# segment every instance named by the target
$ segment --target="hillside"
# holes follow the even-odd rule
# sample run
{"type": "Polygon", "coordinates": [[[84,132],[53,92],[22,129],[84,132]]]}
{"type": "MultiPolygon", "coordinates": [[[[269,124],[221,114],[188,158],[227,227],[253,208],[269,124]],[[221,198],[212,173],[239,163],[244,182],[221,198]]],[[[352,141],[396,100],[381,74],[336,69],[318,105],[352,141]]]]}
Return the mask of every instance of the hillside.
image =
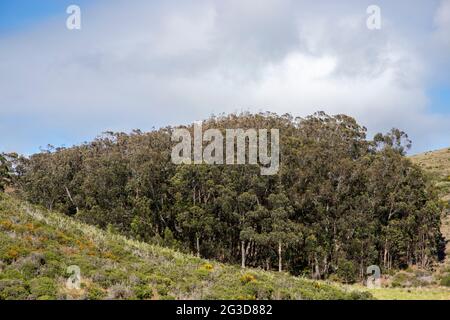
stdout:
{"type": "Polygon", "coordinates": [[[261,114],[232,115],[206,120],[204,127],[284,127],[280,138],[283,143],[283,168],[277,176],[262,176],[259,168],[251,164],[239,166],[197,166],[175,165],[171,160],[171,128],[151,132],[109,133],[83,145],[52,149],[27,157],[7,153],[2,161],[3,190],[8,193],[0,199],[0,299],[333,299],[370,298],[393,299],[450,299],[450,262],[442,262],[443,244],[441,233],[450,240],[450,224],[447,216],[442,216],[441,201],[426,177],[431,175],[439,188],[441,198],[448,197],[450,186],[447,151],[411,157],[426,171],[421,170],[405,157],[401,143],[403,133],[394,130],[371,141],[365,139],[365,130],[351,118],[320,113],[295,121],[292,117],[261,114]],[[361,285],[367,280],[366,269],[368,265],[379,265],[382,271],[383,289],[369,290],[361,285]],[[74,289],[68,279],[68,267],[81,272],[81,286],[74,289]],[[289,274],[330,281],[319,282],[291,276],[289,274]],[[261,270],[279,270],[285,273],[261,270]]]}
{"type": "MultiPolygon", "coordinates": [[[[281,148],[267,164],[278,168],[278,174],[262,175],[260,164],[250,159],[238,165],[223,164],[223,159],[214,165],[209,161],[196,165],[180,165],[172,159],[173,151],[183,147],[182,142],[175,144],[179,130],[186,136],[199,135],[200,129],[193,124],[183,127],[170,127],[144,132],[137,130],[130,133],[108,132],[89,142],[67,148],[49,148],[31,156],[6,155],[5,163],[21,198],[44,208],[73,216],[76,220],[147,243],[156,244],[224,263],[271,270],[279,270],[316,279],[331,279],[344,283],[364,283],[366,268],[371,265],[378,265],[391,272],[413,266],[429,269],[437,261],[440,248],[440,199],[430,189],[425,174],[404,156],[405,133],[394,129],[369,141],[365,128],[346,115],[333,116],[319,112],[304,118],[268,113],[247,113],[212,116],[202,122],[201,131],[207,133],[211,129],[223,138],[230,130],[263,130],[278,128],[270,143],[278,141],[281,148]]],[[[211,152],[223,158],[223,145],[219,143],[211,152]]],[[[236,148],[236,153],[243,155],[252,148],[236,148]]],[[[216,145],[207,144],[203,150],[216,145]]],[[[186,155],[193,152],[187,148],[186,155]]],[[[268,144],[261,149],[268,150],[268,144]]]]}
{"type": "Polygon", "coordinates": [[[432,179],[435,181],[440,193],[440,195],[443,200],[450,201],[450,148],[427,152],[410,157],[411,160],[431,175],[432,179]]]}
{"type": "MultiPolygon", "coordinates": [[[[450,202],[450,148],[449,148],[423,153],[411,157],[412,161],[417,164],[427,172],[428,172],[438,188],[439,194],[442,200],[448,203],[450,202]]],[[[447,212],[442,219],[441,231],[446,241],[446,264],[450,265],[450,262],[448,258],[450,255],[450,242],[447,240],[450,239],[450,216],[447,212]]]]}
{"type": "Polygon", "coordinates": [[[4,194],[0,194],[0,299],[253,299],[349,299],[370,298],[370,294],[344,289],[340,286],[293,277],[288,275],[251,269],[243,270],[239,268],[205,260],[164,248],[130,240],[122,236],[106,232],[56,213],[34,207],[4,194]],[[79,266],[81,273],[81,284],[79,289],[69,289],[66,284],[68,277],[67,268],[72,265],[79,266]]]}
{"type": "MultiPolygon", "coordinates": [[[[435,184],[438,190],[440,198],[447,203],[450,203],[450,148],[447,148],[439,150],[426,152],[424,153],[412,156],[411,159],[415,164],[417,164],[428,173],[435,184]]],[[[446,279],[448,280],[440,280],[448,285],[450,284],[450,224],[450,216],[448,212],[448,204],[447,209],[442,218],[441,232],[445,240],[446,247],[445,248],[445,259],[436,270],[435,278],[446,279]]]]}
{"type": "MultiPolygon", "coordinates": [[[[450,299],[450,289],[435,285],[429,286],[390,287],[368,290],[360,285],[344,286],[328,282],[314,281],[282,274],[254,269],[245,269],[205,260],[168,249],[139,242],[87,225],[61,214],[30,205],[5,194],[0,194],[0,299],[344,299],[371,298],[368,292],[378,299],[450,299]],[[71,265],[78,265],[81,271],[81,289],[68,289],[66,283],[69,276],[66,269],[71,265]]],[[[439,187],[443,199],[448,195],[446,179],[450,173],[450,150],[442,150],[410,157],[414,161],[432,175],[439,187]]],[[[435,271],[434,278],[438,284],[450,270],[448,259],[435,271]]],[[[450,220],[447,215],[443,220],[442,231],[446,239],[450,238],[450,220]]]]}

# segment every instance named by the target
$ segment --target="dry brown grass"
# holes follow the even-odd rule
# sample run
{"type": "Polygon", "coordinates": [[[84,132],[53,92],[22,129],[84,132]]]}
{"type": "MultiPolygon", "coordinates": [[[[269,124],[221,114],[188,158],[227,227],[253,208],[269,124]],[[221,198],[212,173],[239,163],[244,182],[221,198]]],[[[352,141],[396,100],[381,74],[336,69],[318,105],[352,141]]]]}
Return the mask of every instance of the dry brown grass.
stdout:
{"type": "Polygon", "coordinates": [[[428,173],[429,173],[436,182],[437,187],[439,188],[442,199],[446,201],[450,201],[450,148],[446,148],[440,150],[427,152],[409,157],[413,162],[418,165],[428,173]]]}
{"type": "Polygon", "coordinates": [[[418,164],[425,169],[430,172],[437,172],[441,176],[450,175],[450,149],[447,148],[439,150],[426,152],[416,155],[410,157],[412,161],[418,164]]]}

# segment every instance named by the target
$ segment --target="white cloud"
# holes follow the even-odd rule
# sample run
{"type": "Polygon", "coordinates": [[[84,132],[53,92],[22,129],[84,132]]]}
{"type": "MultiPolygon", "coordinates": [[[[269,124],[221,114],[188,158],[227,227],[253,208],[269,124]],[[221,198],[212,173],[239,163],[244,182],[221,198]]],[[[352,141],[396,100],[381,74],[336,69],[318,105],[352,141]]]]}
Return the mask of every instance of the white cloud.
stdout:
{"type": "MultiPolygon", "coordinates": [[[[79,32],[66,30],[62,21],[54,21],[0,40],[0,118],[17,120],[16,135],[10,139],[21,146],[34,144],[59,143],[61,137],[44,141],[49,136],[33,137],[32,132],[38,128],[52,132],[52,127],[79,142],[104,130],[123,130],[189,122],[216,113],[245,110],[258,111],[290,112],[296,115],[305,115],[321,109],[331,113],[346,113],[354,116],[373,132],[397,126],[409,132],[416,143],[416,150],[428,149],[436,137],[450,137],[450,130],[443,125],[448,118],[430,114],[426,88],[431,78],[438,77],[448,80],[448,75],[435,62],[448,65],[448,56],[438,56],[439,48],[445,48],[448,37],[440,37],[448,31],[450,1],[428,3],[430,13],[404,19],[404,15],[426,12],[423,1],[413,7],[410,1],[392,5],[388,2],[381,3],[383,22],[381,31],[366,30],[367,5],[357,1],[348,1],[344,4],[327,2],[235,0],[231,1],[159,2],[155,1],[117,2],[105,9],[99,6],[82,8],[83,29],[79,32]],[[47,128],[19,120],[31,116],[39,123],[45,123],[47,128]],[[432,48],[436,59],[429,59],[421,44],[432,48]],[[417,25],[425,24],[435,25],[435,29],[423,27],[417,32],[417,25]]],[[[0,119],[0,135],[11,128],[9,124],[0,119]]]]}

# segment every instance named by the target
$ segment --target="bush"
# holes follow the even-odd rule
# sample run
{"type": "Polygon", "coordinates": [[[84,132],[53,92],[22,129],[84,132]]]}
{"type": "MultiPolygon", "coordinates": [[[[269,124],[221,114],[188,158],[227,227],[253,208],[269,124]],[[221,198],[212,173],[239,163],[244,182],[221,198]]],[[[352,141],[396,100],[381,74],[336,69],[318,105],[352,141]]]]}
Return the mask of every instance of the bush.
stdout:
{"type": "Polygon", "coordinates": [[[338,267],[337,274],[338,278],[342,280],[342,282],[347,283],[353,283],[356,281],[358,273],[357,267],[355,266],[353,262],[346,260],[342,260],[338,262],[338,267]]]}
{"type": "Polygon", "coordinates": [[[16,279],[25,280],[24,276],[23,275],[19,270],[15,269],[6,269],[8,270],[3,270],[0,274],[0,279],[7,279],[5,280],[12,279],[16,279]]]}
{"type": "Polygon", "coordinates": [[[247,273],[243,274],[240,278],[240,280],[242,284],[246,284],[250,282],[252,282],[256,280],[256,278],[253,274],[247,273]]]}
{"type": "Polygon", "coordinates": [[[109,269],[105,269],[101,270],[94,275],[93,279],[94,281],[99,283],[102,287],[108,287],[116,285],[121,283],[128,278],[128,277],[127,273],[120,269],[108,268],[109,269]]]}
{"type": "Polygon", "coordinates": [[[167,286],[163,285],[157,285],[157,293],[161,296],[167,296],[169,292],[169,290],[167,286]]]}
{"type": "Polygon", "coordinates": [[[32,253],[32,254],[22,259],[19,259],[14,265],[14,267],[21,271],[26,278],[32,278],[40,274],[40,269],[44,266],[46,262],[44,257],[42,254],[38,253],[32,253]]]}
{"type": "Polygon", "coordinates": [[[373,297],[371,293],[362,291],[363,292],[358,291],[354,291],[350,293],[350,299],[353,300],[373,300],[373,297]]]}
{"type": "Polygon", "coordinates": [[[56,285],[53,279],[51,279],[47,277],[37,277],[39,278],[32,279],[29,284],[30,286],[30,290],[32,297],[37,298],[35,299],[46,298],[55,299],[57,294],[56,285]]]}
{"type": "Polygon", "coordinates": [[[106,294],[105,293],[100,287],[96,286],[93,286],[89,287],[86,298],[89,300],[100,300],[104,298],[106,294]]]}
{"type": "Polygon", "coordinates": [[[411,278],[409,274],[405,272],[399,272],[393,277],[391,285],[393,286],[391,287],[410,287],[411,285],[411,278]]]}
{"type": "Polygon", "coordinates": [[[427,286],[433,283],[433,279],[430,273],[422,270],[414,270],[411,272],[401,271],[394,275],[391,284],[392,287],[400,287],[404,288],[415,287],[427,286]]]}
{"type": "Polygon", "coordinates": [[[441,279],[440,285],[441,284],[443,286],[450,287],[450,274],[449,274],[445,276],[441,279]]]}
{"type": "Polygon", "coordinates": [[[262,282],[261,282],[254,280],[255,281],[248,282],[246,285],[245,292],[246,290],[247,295],[254,297],[255,299],[262,300],[268,300],[272,298],[272,295],[274,291],[273,287],[268,283],[262,282]]]}
{"type": "Polygon", "coordinates": [[[108,289],[109,293],[108,298],[111,299],[119,299],[123,300],[130,299],[133,297],[133,293],[129,287],[123,284],[117,284],[108,289]]]}
{"type": "Polygon", "coordinates": [[[147,300],[152,298],[153,296],[153,291],[151,287],[147,285],[141,285],[133,288],[133,290],[135,294],[138,299],[147,300]]]}
{"type": "Polygon", "coordinates": [[[213,270],[213,265],[209,263],[206,263],[202,265],[203,269],[211,271],[213,270]]]}
{"type": "Polygon", "coordinates": [[[23,281],[19,280],[0,280],[0,300],[23,300],[27,298],[29,294],[28,289],[27,291],[26,286],[23,281]]]}
{"type": "Polygon", "coordinates": [[[25,249],[19,246],[15,245],[9,247],[7,247],[0,251],[0,259],[3,260],[8,264],[10,264],[17,260],[20,257],[26,254],[27,253],[25,249]]]}

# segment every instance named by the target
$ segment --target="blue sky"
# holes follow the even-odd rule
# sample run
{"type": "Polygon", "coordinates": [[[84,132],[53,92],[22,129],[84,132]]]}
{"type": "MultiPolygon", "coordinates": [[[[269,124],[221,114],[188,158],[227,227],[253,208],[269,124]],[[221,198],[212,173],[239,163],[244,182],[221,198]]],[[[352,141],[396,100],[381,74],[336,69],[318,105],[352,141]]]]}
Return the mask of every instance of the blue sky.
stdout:
{"type": "MultiPolygon", "coordinates": [[[[14,32],[28,28],[32,28],[33,26],[50,18],[54,18],[59,17],[65,20],[66,14],[65,10],[68,6],[73,3],[73,1],[61,0],[22,0],[12,1],[4,0],[0,2],[0,33],[5,33],[14,32]]],[[[86,5],[88,1],[77,1],[77,5],[86,5]]]]}
{"type": "MultiPolygon", "coordinates": [[[[430,111],[439,114],[450,114],[450,86],[444,83],[442,84],[438,83],[431,87],[428,92],[430,99],[430,111]]],[[[450,146],[450,140],[449,143],[450,146]]]]}
{"type": "Polygon", "coordinates": [[[2,1],[0,4],[0,31],[5,32],[12,31],[18,28],[24,28],[33,23],[39,22],[39,20],[44,19],[51,15],[60,13],[64,7],[63,0],[60,4],[58,1],[2,1]]]}
{"type": "Polygon", "coordinates": [[[413,141],[413,153],[450,146],[450,0],[412,1],[361,1],[245,0],[148,1],[140,0],[129,1],[1,0],[0,8],[0,151],[30,154],[48,144],[68,146],[86,141],[107,130],[129,131],[135,128],[150,130],[154,127],[192,122],[215,114],[239,111],[270,111],[305,116],[321,109],[332,114],[343,113],[351,115],[368,128],[370,134],[398,127],[408,132],[413,141]],[[66,7],[71,4],[80,5],[82,30],[66,30],[66,7]],[[382,26],[380,30],[368,30],[366,26],[366,7],[375,3],[381,8],[382,26]]]}

